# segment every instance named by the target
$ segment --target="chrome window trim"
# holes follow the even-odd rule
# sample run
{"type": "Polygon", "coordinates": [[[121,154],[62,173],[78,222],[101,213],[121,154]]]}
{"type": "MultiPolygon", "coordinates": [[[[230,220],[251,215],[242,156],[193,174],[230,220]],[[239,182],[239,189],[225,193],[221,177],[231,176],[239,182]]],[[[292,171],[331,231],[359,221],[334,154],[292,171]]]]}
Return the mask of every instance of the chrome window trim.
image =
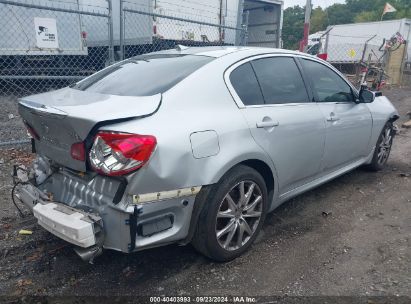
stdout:
{"type": "MultiPolygon", "coordinates": [[[[250,105],[248,106],[244,105],[231,83],[230,78],[231,72],[238,67],[243,64],[251,61],[263,58],[278,57],[285,57],[296,58],[301,57],[295,54],[290,54],[284,53],[280,54],[276,53],[268,53],[264,54],[254,55],[240,60],[233,64],[225,70],[224,75],[224,80],[227,87],[229,91],[235,102],[240,109],[249,108],[273,107],[284,106],[291,106],[310,105],[315,103],[308,101],[309,102],[293,103],[272,104],[250,105]]],[[[304,81],[304,77],[305,76],[301,75],[302,80],[304,81]]],[[[298,67],[297,63],[296,65],[297,69],[298,67]]]]}

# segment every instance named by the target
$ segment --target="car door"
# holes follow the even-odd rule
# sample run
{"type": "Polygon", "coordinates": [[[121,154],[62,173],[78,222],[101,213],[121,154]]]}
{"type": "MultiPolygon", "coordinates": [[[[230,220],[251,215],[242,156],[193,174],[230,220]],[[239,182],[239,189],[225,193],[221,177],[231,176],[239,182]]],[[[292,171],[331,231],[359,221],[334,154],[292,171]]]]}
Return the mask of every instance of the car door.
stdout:
{"type": "Polygon", "coordinates": [[[314,97],[324,117],[326,128],[326,134],[324,154],[322,169],[326,173],[348,165],[355,162],[368,155],[368,147],[372,129],[372,119],[370,111],[366,104],[354,102],[357,97],[349,84],[335,71],[321,62],[307,59],[300,58],[306,76],[309,80],[313,91],[314,97]]]}
{"type": "Polygon", "coordinates": [[[288,192],[299,186],[304,184],[313,179],[319,173],[325,140],[324,120],[321,112],[318,107],[311,99],[294,57],[284,56],[263,55],[239,63],[230,68],[228,82],[234,97],[249,126],[252,135],[255,140],[266,152],[271,158],[276,168],[280,195],[288,192]]]}

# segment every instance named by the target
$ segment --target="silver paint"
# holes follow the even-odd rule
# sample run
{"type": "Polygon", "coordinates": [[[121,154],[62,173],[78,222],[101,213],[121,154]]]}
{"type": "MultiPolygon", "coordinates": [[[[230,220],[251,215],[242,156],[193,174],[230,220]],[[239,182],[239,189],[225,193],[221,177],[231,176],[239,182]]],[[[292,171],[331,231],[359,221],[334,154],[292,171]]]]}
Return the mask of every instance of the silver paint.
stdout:
{"type": "MultiPolygon", "coordinates": [[[[37,141],[36,146],[39,154],[48,156],[59,170],[49,178],[50,182],[40,186],[41,190],[53,193],[53,199],[76,208],[89,208],[102,217],[106,235],[103,247],[127,252],[130,239],[130,229],[125,223],[134,209],[133,197],[144,194],[157,193],[217,183],[227,171],[244,161],[256,160],[267,165],[274,178],[272,201],[268,203],[270,211],[286,200],[370,161],[379,135],[386,122],[398,113],[386,97],[379,97],[371,104],[339,103],[309,103],[245,107],[229,82],[229,73],[240,63],[257,57],[278,56],[303,57],[325,64],[339,74],[333,67],[317,58],[301,53],[278,49],[221,47],[205,48],[188,48],[181,51],[169,50],[160,53],[200,54],[216,58],[161,95],[140,97],[124,96],[112,96],[73,90],[69,88],[23,98],[20,107],[21,116],[35,127],[42,123],[47,125],[49,132],[40,135],[44,141],[37,141]],[[127,186],[120,202],[115,206],[112,201],[120,181],[86,171],[86,164],[72,159],[68,150],[72,143],[86,138],[98,122],[97,129],[102,130],[154,135],[158,144],[148,163],[136,172],[126,176],[127,186]],[[338,120],[329,119],[332,113],[338,116],[338,120]],[[80,173],[66,169],[66,167],[85,173],[80,173]]],[[[174,223],[172,228],[148,237],[137,236],[135,244],[137,250],[180,241],[187,236],[196,195],[186,197],[187,205],[182,205],[182,198],[175,197],[142,205],[143,210],[138,222],[143,223],[168,214],[174,217],[174,223]]],[[[27,185],[25,200],[30,201],[26,193],[38,193],[27,185]]]]}

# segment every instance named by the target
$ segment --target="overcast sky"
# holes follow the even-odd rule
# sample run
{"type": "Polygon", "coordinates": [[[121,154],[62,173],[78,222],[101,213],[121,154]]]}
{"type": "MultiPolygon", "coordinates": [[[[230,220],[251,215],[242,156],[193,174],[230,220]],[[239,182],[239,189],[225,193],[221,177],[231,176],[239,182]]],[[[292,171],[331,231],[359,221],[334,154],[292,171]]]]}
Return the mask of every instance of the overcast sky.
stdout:
{"type": "MultiPolygon", "coordinates": [[[[318,6],[325,7],[329,6],[335,3],[345,3],[345,0],[312,0],[312,3],[314,8],[318,6]]],[[[306,2],[306,0],[284,0],[284,4],[285,8],[296,5],[304,6],[306,2]]]]}

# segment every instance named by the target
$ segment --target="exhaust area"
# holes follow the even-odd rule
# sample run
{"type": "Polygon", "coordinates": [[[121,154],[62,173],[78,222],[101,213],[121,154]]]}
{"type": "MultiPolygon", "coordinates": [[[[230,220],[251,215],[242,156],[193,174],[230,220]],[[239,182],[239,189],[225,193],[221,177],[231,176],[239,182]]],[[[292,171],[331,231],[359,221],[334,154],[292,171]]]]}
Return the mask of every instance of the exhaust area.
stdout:
{"type": "Polygon", "coordinates": [[[75,245],[74,250],[79,257],[84,261],[89,263],[92,264],[94,263],[94,259],[102,254],[103,250],[102,246],[100,246],[96,245],[88,248],[84,248],[76,246],[75,245]]]}

